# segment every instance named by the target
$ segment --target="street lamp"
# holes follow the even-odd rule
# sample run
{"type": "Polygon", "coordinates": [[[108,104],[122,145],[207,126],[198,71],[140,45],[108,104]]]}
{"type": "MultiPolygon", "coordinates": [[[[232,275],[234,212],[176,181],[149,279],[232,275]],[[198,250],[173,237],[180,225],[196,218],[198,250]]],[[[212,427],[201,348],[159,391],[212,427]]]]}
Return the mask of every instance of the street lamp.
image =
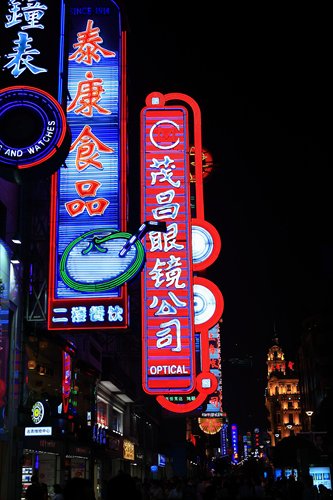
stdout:
{"type": "Polygon", "coordinates": [[[305,412],[309,419],[309,432],[312,432],[312,427],[311,422],[312,416],[314,412],[312,410],[308,410],[305,412]]]}
{"type": "Polygon", "coordinates": [[[286,424],[286,430],[287,428],[289,432],[289,436],[292,436],[293,434],[293,424],[289,423],[286,424]]]}

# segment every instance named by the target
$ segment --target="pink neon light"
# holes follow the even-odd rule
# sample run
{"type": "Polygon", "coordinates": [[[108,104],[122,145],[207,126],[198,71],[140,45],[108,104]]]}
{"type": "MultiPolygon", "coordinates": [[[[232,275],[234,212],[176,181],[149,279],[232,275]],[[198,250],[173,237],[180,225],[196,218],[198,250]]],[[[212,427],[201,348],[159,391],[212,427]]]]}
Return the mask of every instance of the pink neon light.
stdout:
{"type": "Polygon", "coordinates": [[[71,357],[67,352],[63,351],[62,355],[63,361],[63,367],[62,390],[62,396],[63,412],[66,413],[68,412],[69,399],[70,395],[71,383],[71,357]]]}

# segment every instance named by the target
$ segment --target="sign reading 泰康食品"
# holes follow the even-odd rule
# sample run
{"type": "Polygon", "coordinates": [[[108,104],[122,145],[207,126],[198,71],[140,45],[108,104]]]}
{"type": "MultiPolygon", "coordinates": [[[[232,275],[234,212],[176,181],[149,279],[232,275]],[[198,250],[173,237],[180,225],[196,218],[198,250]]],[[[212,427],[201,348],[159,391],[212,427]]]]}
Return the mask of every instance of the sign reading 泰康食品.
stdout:
{"type": "Polygon", "coordinates": [[[52,330],[77,329],[107,329],[127,327],[128,321],[126,276],[129,268],[131,276],[136,268],[137,259],[134,251],[124,259],[118,258],[118,254],[128,235],[124,233],[126,217],[126,155],[124,70],[124,33],[121,29],[121,18],[119,9],[113,1],[79,2],[73,0],[70,4],[67,119],[72,131],[72,142],[66,162],[66,169],[62,169],[52,177],[51,211],[54,224],[51,228],[48,318],[48,327],[52,330]]]}

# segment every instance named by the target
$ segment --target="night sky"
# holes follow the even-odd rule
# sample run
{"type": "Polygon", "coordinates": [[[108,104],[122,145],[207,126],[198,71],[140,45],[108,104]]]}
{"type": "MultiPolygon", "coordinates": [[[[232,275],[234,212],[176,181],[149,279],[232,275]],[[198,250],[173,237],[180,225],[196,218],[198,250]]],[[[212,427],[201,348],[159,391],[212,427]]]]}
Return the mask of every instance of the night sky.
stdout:
{"type": "Polygon", "coordinates": [[[264,391],[267,373],[266,355],[275,331],[288,359],[294,359],[302,321],[307,316],[330,308],[332,301],[332,199],[329,173],[332,157],[332,85],[331,52],[332,40],[328,9],[302,5],[297,9],[289,4],[284,8],[277,4],[255,6],[254,2],[235,5],[234,9],[209,0],[199,9],[192,2],[171,0],[158,6],[155,1],[126,2],[129,26],[127,55],[128,71],[130,166],[133,193],[136,189],[136,173],[139,169],[139,112],[145,104],[145,98],[151,91],[184,93],[195,99],[201,109],[203,146],[211,152],[216,167],[204,187],[206,219],[219,230],[222,240],[222,249],[219,259],[208,271],[206,276],[218,285],[224,296],[225,306],[221,331],[222,338],[224,407],[231,419],[245,426],[265,426],[264,391]],[[252,359],[252,367],[230,363],[231,358],[252,359]]]}

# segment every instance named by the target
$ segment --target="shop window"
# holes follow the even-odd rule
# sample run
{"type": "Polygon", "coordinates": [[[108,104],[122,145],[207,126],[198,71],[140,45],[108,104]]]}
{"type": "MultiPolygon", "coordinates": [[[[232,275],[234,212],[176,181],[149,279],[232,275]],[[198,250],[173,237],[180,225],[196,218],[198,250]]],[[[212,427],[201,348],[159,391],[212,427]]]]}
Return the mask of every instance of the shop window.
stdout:
{"type": "Polygon", "coordinates": [[[99,401],[98,403],[97,401],[97,423],[104,426],[104,427],[108,427],[108,411],[107,404],[104,402],[99,401]]]}
{"type": "Polygon", "coordinates": [[[122,433],[122,413],[118,412],[116,409],[112,408],[112,411],[110,417],[110,429],[116,432],[121,433],[122,433]]]}

